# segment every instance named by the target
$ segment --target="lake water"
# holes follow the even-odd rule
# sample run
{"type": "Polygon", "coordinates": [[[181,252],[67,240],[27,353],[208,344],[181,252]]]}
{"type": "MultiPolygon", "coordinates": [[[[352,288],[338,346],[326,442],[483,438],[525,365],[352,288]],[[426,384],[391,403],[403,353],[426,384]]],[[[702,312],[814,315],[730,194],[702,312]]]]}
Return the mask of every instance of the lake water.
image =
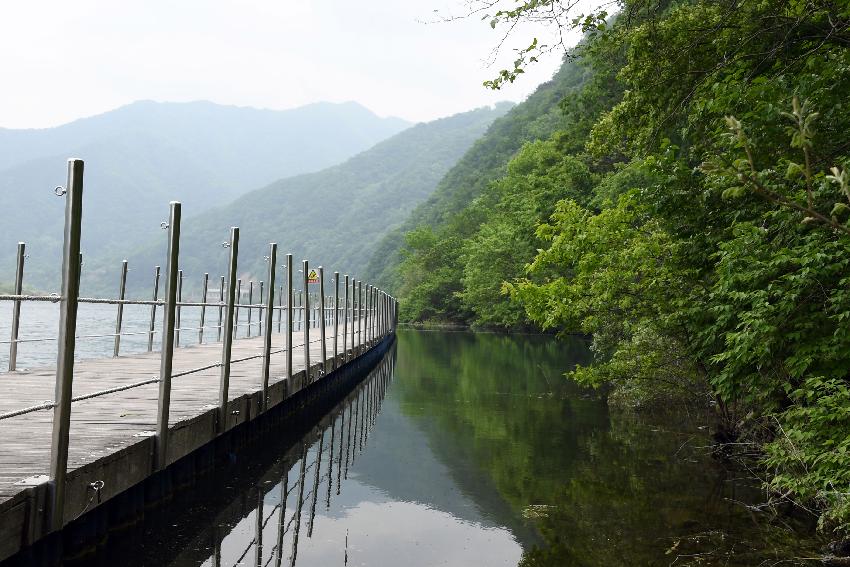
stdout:
{"type": "MultiPolygon", "coordinates": [[[[17,370],[55,365],[57,357],[57,341],[59,322],[59,304],[47,302],[22,302],[21,307],[17,361],[17,370]]],[[[76,360],[99,358],[112,356],[117,313],[117,305],[80,303],[78,309],[75,355],[76,360]]],[[[150,323],[151,307],[143,305],[125,305],[122,320],[120,354],[147,352],[150,323]]],[[[204,335],[199,334],[201,308],[193,306],[181,307],[180,345],[214,342],[218,340],[218,307],[207,307],[205,314],[204,335]]],[[[0,371],[8,370],[9,352],[11,334],[12,302],[4,301],[0,303],[0,371]]],[[[152,351],[160,351],[163,307],[159,306],[156,313],[152,351]]],[[[248,330],[248,309],[239,308],[237,337],[246,337],[248,330]]],[[[258,332],[259,308],[254,308],[252,315],[251,333],[255,336],[258,332]]],[[[298,323],[301,312],[297,310],[294,316],[294,330],[301,329],[298,323]]],[[[274,325],[273,330],[277,330],[278,311],[273,317],[274,325]]]]}
{"type": "Polygon", "coordinates": [[[302,566],[587,566],[702,565],[733,566],[814,564],[825,543],[813,531],[811,518],[790,516],[759,507],[765,496],[746,471],[725,466],[710,457],[710,420],[694,415],[637,416],[611,411],[595,394],[582,390],[561,376],[576,363],[588,360],[583,341],[564,342],[545,337],[400,330],[396,346],[372,374],[319,424],[305,423],[281,433],[277,443],[253,455],[237,456],[210,481],[180,494],[172,504],[150,514],[131,538],[106,546],[91,564],[141,566],[297,565],[302,566]]]}

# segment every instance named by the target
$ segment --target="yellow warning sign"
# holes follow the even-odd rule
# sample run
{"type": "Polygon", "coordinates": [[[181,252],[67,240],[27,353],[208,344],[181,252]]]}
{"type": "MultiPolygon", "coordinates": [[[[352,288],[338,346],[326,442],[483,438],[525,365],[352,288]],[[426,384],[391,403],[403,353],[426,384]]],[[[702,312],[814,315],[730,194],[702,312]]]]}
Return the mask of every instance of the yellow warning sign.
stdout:
{"type": "Polygon", "coordinates": [[[318,274],[315,269],[314,269],[309,272],[308,277],[308,283],[311,284],[318,284],[319,282],[319,278],[318,274]]]}

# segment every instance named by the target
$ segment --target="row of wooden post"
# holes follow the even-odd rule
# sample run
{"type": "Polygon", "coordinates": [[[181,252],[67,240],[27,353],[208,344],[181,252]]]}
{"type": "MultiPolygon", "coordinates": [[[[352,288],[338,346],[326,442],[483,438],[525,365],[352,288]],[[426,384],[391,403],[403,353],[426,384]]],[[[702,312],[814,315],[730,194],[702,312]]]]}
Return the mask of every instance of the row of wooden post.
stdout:
{"type": "MultiPolygon", "coordinates": [[[[19,338],[21,299],[13,299],[13,305],[8,370],[14,372],[17,368],[17,354],[19,338]]],[[[206,311],[209,294],[209,274],[204,272],[202,285],[200,314],[198,330],[198,344],[203,344],[206,325],[206,311]]],[[[19,241],[17,251],[15,295],[22,295],[26,244],[19,241]]],[[[118,303],[114,333],[108,336],[113,336],[113,357],[118,357],[120,352],[123,323],[124,303],[118,303]]],[[[180,346],[183,271],[178,269],[176,331],[175,346],[180,346]]],[[[152,305],[149,318],[150,322],[147,332],[147,351],[152,353],[154,341],[157,309],[157,305],[152,305]]],[[[225,277],[220,275],[218,318],[216,343],[221,340],[225,277]]],[[[119,283],[118,300],[125,301],[128,270],[128,260],[122,260],[119,283]]],[[[246,336],[251,338],[252,313],[255,308],[253,301],[253,280],[249,283],[248,302],[248,320],[246,336]]],[[[264,293],[264,281],[259,281],[260,299],[258,333],[262,335],[265,322],[263,315],[265,308],[263,303],[264,293]]],[[[241,279],[237,279],[237,299],[235,310],[234,335],[238,330],[240,308],[244,308],[241,299],[241,279]]],[[[305,317],[300,306],[303,305],[303,291],[297,291],[298,304],[292,308],[299,314],[300,318],[297,322],[299,330],[304,324],[305,317]]],[[[282,321],[284,285],[279,287],[277,329],[281,333],[282,321]]],[[[158,301],[161,266],[155,266],[152,301],[158,301]]],[[[334,308],[324,308],[324,316],[327,324],[331,324],[335,317],[328,315],[328,311],[339,308],[338,299],[328,295],[323,299],[333,301],[334,308]]],[[[315,309],[305,318],[317,328],[320,318],[319,309],[315,309]]]]}
{"type": "MultiPolygon", "coordinates": [[[[51,504],[50,525],[54,531],[64,526],[64,506],[68,453],[80,267],[80,247],[84,162],[76,158],[68,162],[59,329],[50,471],[51,504]]],[[[168,440],[173,354],[180,338],[174,328],[179,328],[181,284],[182,271],[178,269],[181,221],[181,203],[172,201],[170,208],[166,264],[164,274],[165,286],[154,464],[155,471],[167,466],[168,440]]],[[[343,362],[349,360],[348,323],[351,319],[351,352],[358,356],[393,331],[397,322],[397,300],[375,287],[364,283],[344,275],[343,362]]],[[[234,336],[239,240],[239,227],[232,227],[230,231],[228,272],[221,287],[219,313],[223,320],[219,330],[222,346],[217,427],[220,434],[226,427],[232,346],[234,336]]],[[[263,359],[260,380],[262,410],[267,409],[270,374],[271,339],[277,255],[277,243],[269,243],[267,291],[263,307],[263,359]]],[[[337,368],[339,327],[339,272],[334,272],[334,327],[332,367],[327,369],[327,350],[324,269],[319,267],[320,334],[322,359],[319,370],[322,375],[337,368]]],[[[293,325],[293,260],[291,254],[286,254],[286,265],[285,380],[291,380],[293,375],[292,339],[293,325]]],[[[305,293],[302,308],[307,324],[303,325],[306,384],[314,380],[310,360],[309,293],[305,293]]],[[[114,350],[118,354],[123,304],[119,303],[114,350]]],[[[303,290],[309,290],[309,264],[303,260],[303,290]]],[[[152,347],[156,305],[152,305],[148,346],[152,347]]],[[[122,265],[120,299],[124,300],[127,264],[122,265]]],[[[158,300],[160,270],[157,266],[153,299],[158,300]]],[[[205,273],[203,296],[206,304],[208,277],[205,273]]],[[[13,325],[17,324],[19,311],[13,311],[13,325]]],[[[202,341],[204,311],[202,311],[200,337],[202,341]]],[[[282,326],[278,316],[278,330],[282,326]]]]}

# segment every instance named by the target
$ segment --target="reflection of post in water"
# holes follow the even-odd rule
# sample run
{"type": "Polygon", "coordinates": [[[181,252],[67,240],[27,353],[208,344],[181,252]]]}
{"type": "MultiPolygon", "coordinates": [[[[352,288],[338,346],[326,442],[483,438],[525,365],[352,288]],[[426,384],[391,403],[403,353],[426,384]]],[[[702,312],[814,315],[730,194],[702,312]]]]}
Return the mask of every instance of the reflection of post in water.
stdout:
{"type": "Polygon", "coordinates": [[[284,466],[283,480],[281,484],[280,504],[277,539],[275,550],[275,567],[281,567],[283,550],[282,551],[285,528],[285,513],[288,494],[288,471],[284,466]]]}
{"type": "Polygon", "coordinates": [[[379,404],[378,404],[381,385],[381,380],[383,372],[383,366],[378,371],[377,375],[375,379],[372,397],[372,401],[373,409],[371,416],[370,422],[370,426],[374,426],[379,409],[379,404]]]}
{"type": "Polygon", "coordinates": [[[383,373],[383,366],[381,366],[378,371],[375,381],[375,385],[373,395],[373,406],[374,408],[372,418],[372,425],[374,425],[378,411],[378,400],[380,392],[381,384],[381,380],[383,373]]]}
{"type": "Polygon", "coordinates": [[[346,450],[345,471],[344,478],[347,479],[351,444],[352,416],[353,408],[353,404],[350,399],[348,406],[349,414],[349,421],[347,437],[346,450]]]}
{"type": "Polygon", "coordinates": [[[368,440],[369,426],[371,422],[372,404],[372,392],[374,381],[374,376],[372,376],[366,386],[364,393],[366,409],[365,418],[366,416],[366,421],[364,429],[364,436],[365,440],[368,440]]]}
{"type": "Polygon", "coordinates": [[[333,482],[333,467],[334,449],[335,429],[336,417],[334,416],[331,423],[331,434],[330,447],[328,471],[328,480],[327,501],[326,506],[329,511],[330,508],[330,504],[333,482]]]}
{"type": "Polygon", "coordinates": [[[377,409],[375,419],[376,420],[377,416],[380,412],[386,392],[387,385],[388,367],[386,363],[382,366],[381,373],[381,378],[380,387],[377,394],[377,409]]]}
{"type": "Polygon", "coordinates": [[[376,382],[375,395],[374,394],[375,402],[375,410],[373,416],[372,423],[374,427],[376,420],[378,415],[380,411],[380,400],[382,392],[383,386],[383,378],[385,370],[385,366],[383,363],[379,370],[378,377],[376,382]]]}
{"type": "Polygon", "coordinates": [[[262,487],[258,486],[258,500],[256,512],[255,535],[256,544],[255,549],[255,565],[258,567],[263,567],[262,556],[263,554],[262,549],[263,515],[264,517],[263,508],[264,500],[262,487]]]}
{"type": "Polygon", "coordinates": [[[338,459],[337,474],[337,487],[336,494],[339,495],[341,488],[342,457],[343,449],[343,440],[345,429],[345,409],[344,407],[340,414],[341,425],[339,443],[338,459]]]}
{"type": "Polygon", "coordinates": [[[320,438],[316,461],[315,460],[316,469],[314,477],[314,482],[311,509],[308,527],[308,537],[312,537],[313,528],[317,498],[319,486],[324,434],[324,430],[322,430],[320,438]]]}
{"type": "Polygon", "coordinates": [[[361,389],[359,393],[360,414],[359,433],[359,451],[362,451],[363,445],[364,433],[365,415],[365,389],[361,389]]]}
{"type": "Polygon", "coordinates": [[[212,558],[212,567],[221,567],[221,538],[219,537],[220,531],[217,524],[212,527],[213,551],[212,558]]]}
{"type": "Polygon", "coordinates": [[[354,406],[354,438],[351,453],[351,465],[353,466],[355,461],[359,434],[360,412],[360,392],[358,391],[353,402],[354,406]]]}
{"type": "Polygon", "coordinates": [[[300,529],[300,521],[303,504],[304,490],[304,482],[306,471],[306,444],[302,444],[301,465],[299,475],[299,494],[296,509],[296,515],[292,543],[292,550],[290,556],[290,567],[294,567],[297,555],[297,548],[300,529]]]}

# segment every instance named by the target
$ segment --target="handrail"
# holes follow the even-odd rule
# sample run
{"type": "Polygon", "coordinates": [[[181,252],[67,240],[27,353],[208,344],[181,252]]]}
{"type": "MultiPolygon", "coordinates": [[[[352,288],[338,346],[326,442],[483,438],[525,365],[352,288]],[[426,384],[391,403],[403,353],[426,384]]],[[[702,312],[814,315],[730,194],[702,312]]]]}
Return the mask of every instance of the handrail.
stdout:
{"type": "Polygon", "coordinates": [[[26,243],[17,244],[15,293],[0,294],[0,301],[12,302],[13,316],[11,336],[0,344],[9,344],[9,372],[17,369],[19,344],[57,341],[56,399],[0,414],[0,421],[40,411],[54,410],[51,445],[50,478],[54,486],[48,506],[50,530],[63,528],[63,510],[72,404],[152,384],[159,385],[155,442],[155,469],[166,465],[171,388],[171,379],[220,368],[218,428],[225,424],[231,365],[262,359],[261,377],[257,382],[262,391],[263,411],[266,406],[271,356],[286,353],[285,379],[292,378],[293,349],[303,348],[308,384],[327,373],[328,326],[333,326],[333,370],[337,364],[340,315],[342,322],[344,360],[364,353],[382,337],[395,331],[398,302],[388,294],[361,280],[352,280],[349,294],[349,276],[345,276],[344,302],[340,303],[338,272],[334,272],[335,293],[325,296],[324,269],[318,265],[318,277],[308,270],[308,261],[303,262],[303,284],[295,305],[292,254],[286,254],[285,286],[280,286],[279,304],[274,304],[277,244],[269,243],[267,288],[259,281],[259,303],[253,301],[254,281],[248,281],[247,303],[243,303],[238,268],[239,227],[230,229],[228,273],[220,278],[218,301],[208,299],[209,273],[204,273],[202,301],[183,300],[183,272],[179,268],[180,223],[182,206],[179,202],[171,202],[169,221],[162,225],[168,232],[168,251],[165,269],[155,268],[152,299],[129,299],[125,298],[128,261],[122,259],[117,298],[80,297],[81,248],[83,189],[83,160],[68,160],[68,179],[66,187],[55,194],[65,197],[65,224],[63,244],[62,283],[60,293],[23,293],[26,243]],[[119,357],[122,337],[147,336],[147,351],[152,352],[154,335],[162,340],[159,373],[151,378],[72,397],[76,339],[113,338],[112,354],[119,357]],[[216,330],[222,347],[221,360],[178,372],[173,371],[174,350],[180,347],[180,332],[197,332],[197,343],[205,343],[203,330],[216,330]],[[56,337],[19,337],[21,305],[27,302],[58,303],[60,327],[56,337]],[[116,305],[117,309],[113,332],[77,334],[78,304],[116,305]],[[231,360],[233,340],[242,329],[249,338],[255,328],[263,342],[259,353],[231,360]],[[124,331],[127,305],[149,306],[150,310],[144,330],[124,331]],[[201,308],[198,326],[181,325],[181,308],[201,308]],[[278,312],[277,331],[285,333],[285,346],[272,350],[273,315],[278,312]],[[310,365],[311,346],[320,343],[321,359],[317,365],[310,365]],[[292,332],[296,325],[305,333],[300,345],[293,345],[292,332]],[[217,323],[205,321],[207,307],[218,312],[217,323]],[[162,308],[161,327],[156,329],[157,308],[162,308]],[[239,313],[246,310],[248,323],[239,323],[239,313]],[[165,283],[165,293],[159,296],[160,275],[165,283]],[[310,341],[310,330],[318,328],[318,338],[310,341]],[[282,329],[282,315],[285,310],[287,325],[282,329]],[[316,366],[320,369],[318,378],[311,375],[316,366]],[[319,294],[309,292],[316,283],[319,294]]]}

